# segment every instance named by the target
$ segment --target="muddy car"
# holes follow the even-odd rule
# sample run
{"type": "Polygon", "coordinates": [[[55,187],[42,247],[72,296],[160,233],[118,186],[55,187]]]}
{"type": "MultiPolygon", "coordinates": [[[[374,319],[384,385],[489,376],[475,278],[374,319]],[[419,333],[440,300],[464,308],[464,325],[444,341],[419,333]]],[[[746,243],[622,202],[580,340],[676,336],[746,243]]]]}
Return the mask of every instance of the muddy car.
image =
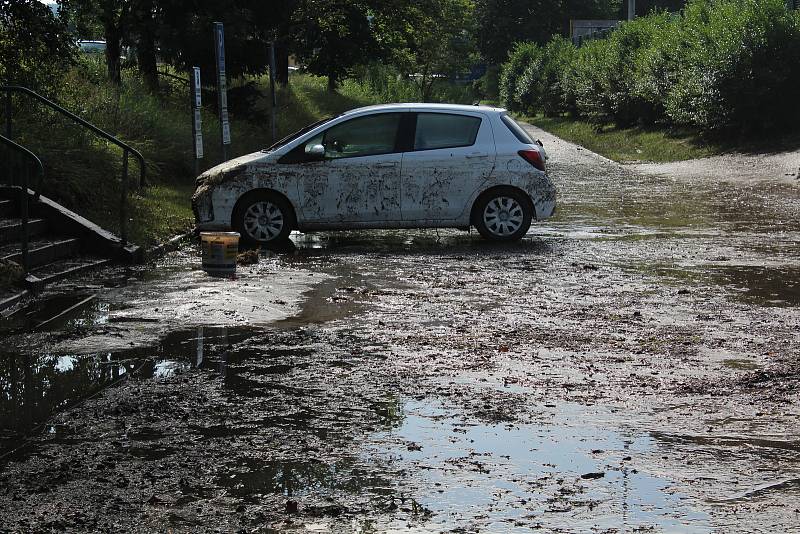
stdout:
{"type": "Polygon", "coordinates": [[[546,152],[503,109],[475,106],[420,104],[391,104],[354,109],[337,117],[317,122],[262,151],[243,156],[208,170],[197,179],[197,187],[192,199],[198,230],[237,230],[249,244],[268,244],[286,239],[292,230],[308,231],[365,228],[419,228],[452,227],[468,230],[473,225],[487,240],[516,241],[526,234],[533,220],[549,218],[555,209],[555,189],[545,170],[546,152]]]}

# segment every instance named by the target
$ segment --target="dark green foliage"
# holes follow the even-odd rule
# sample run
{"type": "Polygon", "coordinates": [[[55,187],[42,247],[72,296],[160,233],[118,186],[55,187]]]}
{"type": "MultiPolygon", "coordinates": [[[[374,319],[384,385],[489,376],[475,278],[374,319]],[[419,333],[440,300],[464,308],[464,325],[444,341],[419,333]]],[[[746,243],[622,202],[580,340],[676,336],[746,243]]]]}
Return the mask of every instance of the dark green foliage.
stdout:
{"type": "Polygon", "coordinates": [[[568,33],[570,19],[617,19],[622,16],[622,0],[475,0],[476,40],[481,54],[489,63],[496,64],[504,62],[516,42],[530,41],[542,45],[548,42],[553,35],[568,33]]]}
{"type": "Polygon", "coordinates": [[[54,16],[50,8],[36,0],[0,0],[0,83],[5,84],[10,83],[35,87],[43,87],[59,77],[64,68],[70,64],[73,58],[75,48],[63,22],[54,16]]]}
{"type": "Polygon", "coordinates": [[[577,49],[569,39],[557,36],[552,39],[543,49],[543,58],[547,59],[543,61],[539,77],[540,81],[539,98],[539,103],[543,114],[550,116],[572,111],[573,107],[567,99],[567,93],[565,89],[568,78],[568,68],[574,61],[577,49]]]}
{"type": "Polygon", "coordinates": [[[800,85],[800,22],[797,11],[787,11],[783,0],[726,0],[710,3],[694,1],[687,7],[680,33],[679,48],[682,70],[670,89],[666,103],[667,113],[672,121],[709,130],[738,128],[756,131],[790,128],[800,117],[800,108],[797,104],[797,90],[800,85]]]}
{"type": "Polygon", "coordinates": [[[519,79],[521,79],[528,65],[538,61],[541,55],[541,48],[534,43],[526,42],[528,43],[517,43],[509,55],[508,60],[503,66],[500,77],[499,88],[500,101],[509,109],[515,111],[523,111],[523,105],[517,98],[518,92],[517,88],[519,79]]]}
{"type": "Polygon", "coordinates": [[[787,10],[783,0],[692,0],[682,16],[658,13],[623,24],[605,40],[593,40],[577,50],[564,40],[556,39],[541,50],[534,44],[518,44],[504,66],[501,84],[501,101],[511,110],[549,114],[569,113],[601,125],[612,123],[619,127],[661,125],[696,128],[701,131],[771,132],[794,128],[800,116],[800,106],[796,106],[796,89],[800,84],[800,17],[796,11],[787,10]]]}

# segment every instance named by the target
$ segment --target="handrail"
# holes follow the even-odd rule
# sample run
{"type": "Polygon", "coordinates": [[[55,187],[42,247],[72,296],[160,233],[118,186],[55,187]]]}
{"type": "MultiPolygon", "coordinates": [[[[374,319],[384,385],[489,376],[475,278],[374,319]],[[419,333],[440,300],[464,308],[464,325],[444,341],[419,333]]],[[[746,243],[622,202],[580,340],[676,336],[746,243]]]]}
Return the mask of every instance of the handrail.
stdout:
{"type": "Polygon", "coordinates": [[[139,187],[144,186],[146,173],[145,159],[140,152],[124,142],[43,96],[28,88],[20,86],[0,86],[0,92],[5,93],[6,117],[6,136],[11,137],[11,92],[21,93],[34,99],[67,117],[119,147],[123,150],[123,165],[122,192],[120,210],[120,232],[123,246],[127,246],[127,199],[128,177],[128,153],[132,154],[139,162],[139,187]]]}
{"type": "MultiPolygon", "coordinates": [[[[28,203],[29,169],[27,166],[22,178],[20,211],[20,215],[22,228],[21,245],[21,253],[24,272],[27,277],[30,268],[29,261],[29,224],[28,203]]],[[[40,187],[42,182],[44,174],[44,168],[42,162],[33,152],[0,134],[0,142],[21,153],[33,162],[36,166],[40,187]]],[[[36,191],[36,197],[39,197],[39,191],[36,191]]]]}

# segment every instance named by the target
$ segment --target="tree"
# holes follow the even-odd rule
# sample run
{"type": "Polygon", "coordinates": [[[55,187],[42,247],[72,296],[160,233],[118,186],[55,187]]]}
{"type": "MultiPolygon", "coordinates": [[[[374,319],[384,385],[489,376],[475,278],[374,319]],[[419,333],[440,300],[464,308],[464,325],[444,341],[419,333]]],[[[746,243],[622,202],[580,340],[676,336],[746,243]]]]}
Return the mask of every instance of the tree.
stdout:
{"type": "Polygon", "coordinates": [[[212,28],[214,22],[223,22],[225,30],[226,72],[229,77],[234,78],[249,74],[261,74],[266,72],[269,64],[268,48],[270,41],[288,33],[289,14],[293,8],[294,0],[175,0],[168,2],[156,2],[159,6],[159,45],[161,58],[184,72],[198,65],[204,73],[212,73],[216,70],[212,28]]]}
{"type": "Polygon", "coordinates": [[[543,45],[549,41],[553,35],[560,34],[564,35],[568,32],[570,19],[620,19],[622,11],[622,0],[475,0],[476,39],[479,50],[486,61],[493,64],[503,63],[514,43],[530,41],[543,45]]]}
{"type": "Polygon", "coordinates": [[[11,84],[11,83],[36,87],[44,84],[49,80],[56,78],[63,67],[71,63],[75,48],[71,37],[64,22],[53,14],[49,7],[36,0],[0,0],[0,83],[11,84]]]}
{"type": "Polygon", "coordinates": [[[408,33],[408,50],[411,61],[411,72],[419,86],[421,100],[426,101],[430,98],[432,85],[438,76],[455,77],[465,71],[475,59],[472,22],[473,18],[473,4],[471,0],[431,0],[411,9],[412,26],[413,30],[408,33]]]}
{"type": "Polygon", "coordinates": [[[328,77],[328,91],[334,91],[340,81],[349,75],[355,66],[366,64],[371,59],[377,56],[379,48],[374,34],[371,20],[372,14],[369,3],[362,0],[300,0],[293,17],[294,40],[294,49],[308,71],[328,77]]]}
{"type": "Polygon", "coordinates": [[[129,22],[133,1],[129,0],[62,0],[60,7],[78,27],[88,27],[99,24],[106,44],[105,55],[109,80],[118,85],[121,84],[121,62],[123,41],[129,22]]]}

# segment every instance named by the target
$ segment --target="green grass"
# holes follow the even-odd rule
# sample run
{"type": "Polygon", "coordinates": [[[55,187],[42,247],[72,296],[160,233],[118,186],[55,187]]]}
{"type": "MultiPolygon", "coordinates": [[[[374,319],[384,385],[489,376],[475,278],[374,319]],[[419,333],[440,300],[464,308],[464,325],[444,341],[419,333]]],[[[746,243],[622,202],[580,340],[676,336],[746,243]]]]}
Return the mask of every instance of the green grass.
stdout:
{"type": "Polygon", "coordinates": [[[706,142],[691,132],[672,132],[665,130],[633,128],[620,129],[608,126],[599,129],[592,123],[561,117],[545,117],[540,115],[533,117],[520,116],[520,119],[535,125],[557,136],[586,148],[618,162],[671,162],[706,157],[724,152],[724,148],[719,145],[706,142]]]}

